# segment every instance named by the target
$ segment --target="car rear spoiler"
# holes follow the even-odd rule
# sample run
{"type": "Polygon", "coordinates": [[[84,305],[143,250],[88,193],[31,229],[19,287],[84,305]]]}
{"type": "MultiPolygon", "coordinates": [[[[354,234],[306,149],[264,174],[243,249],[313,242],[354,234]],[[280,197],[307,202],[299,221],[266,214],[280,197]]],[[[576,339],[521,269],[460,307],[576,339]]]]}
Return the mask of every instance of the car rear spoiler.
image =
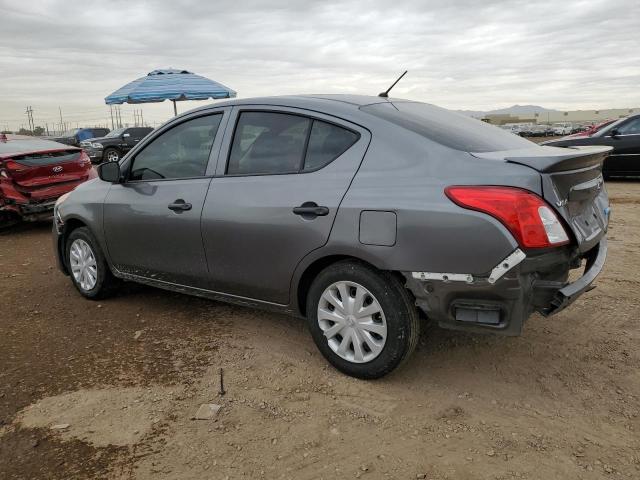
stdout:
{"type": "Polygon", "coordinates": [[[541,146],[526,149],[475,153],[470,153],[477,158],[501,160],[530,167],[540,172],[545,173],[574,170],[592,167],[601,164],[613,148],[606,146],[585,146],[559,147],[541,146]]]}

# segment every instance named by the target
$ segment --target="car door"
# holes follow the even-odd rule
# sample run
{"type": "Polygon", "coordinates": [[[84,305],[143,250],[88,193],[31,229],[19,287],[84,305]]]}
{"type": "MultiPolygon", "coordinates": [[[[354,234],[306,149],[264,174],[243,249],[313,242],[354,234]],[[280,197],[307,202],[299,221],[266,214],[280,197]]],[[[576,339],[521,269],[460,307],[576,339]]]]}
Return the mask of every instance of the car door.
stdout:
{"type": "Polygon", "coordinates": [[[279,304],[289,303],[289,286],[295,268],[305,255],[327,242],[338,207],[363,158],[371,135],[366,129],[332,117],[292,108],[242,106],[234,108],[229,124],[236,127],[227,129],[216,174],[205,202],[202,221],[203,236],[212,290],[243,297],[279,304]]]}
{"type": "Polygon", "coordinates": [[[124,153],[132,149],[139,142],[141,138],[138,132],[140,130],[137,128],[128,128],[123,132],[122,139],[121,148],[124,153]]]}
{"type": "Polygon", "coordinates": [[[625,174],[640,173],[640,117],[634,117],[616,127],[617,134],[611,137],[611,145],[615,148],[608,160],[610,170],[625,174]]]}
{"type": "Polygon", "coordinates": [[[219,109],[214,113],[198,113],[167,126],[145,142],[144,146],[124,162],[122,167],[125,172],[125,182],[111,186],[104,203],[104,228],[108,251],[113,265],[120,271],[131,275],[191,286],[201,286],[207,282],[207,268],[200,227],[200,217],[215,166],[223,129],[218,128],[225,119],[226,110],[219,109]]]}

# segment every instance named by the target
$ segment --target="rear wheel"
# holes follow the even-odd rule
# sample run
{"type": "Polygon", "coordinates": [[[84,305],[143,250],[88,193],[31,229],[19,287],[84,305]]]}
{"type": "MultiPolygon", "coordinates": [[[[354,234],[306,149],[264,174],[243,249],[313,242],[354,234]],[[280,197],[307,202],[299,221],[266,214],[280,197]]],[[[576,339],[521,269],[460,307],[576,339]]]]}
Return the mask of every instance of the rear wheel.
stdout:
{"type": "Polygon", "coordinates": [[[108,148],[104,150],[103,155],[103,161],[108,162],[114,162],[119,161],[121,156],[119,151],[117,149],[113,148],[108,148]]]}
{"type": "Polygon", "coordinates": [[[82,227],[71,231],[66,243],[66,259],[71,278],[77,290],[85,297],[91,299],[100,299],[112,294],[119,282],[113,275],[97,242],[87,227],[82,227]]]}
{"type": "Polygon", "coordinates": [[[345,261],[334,264],[322,271],[314,281],[309,291],[307,301],[307,318],[312,336],[318,348],[329,362],[344,373],[358,378],[373,379],[382,377],[401,365],[415,349],[419,333],[419,318],[410,294],[396,277],[386,272],[380,272],[365,264],[355,261],[345,261]]]}

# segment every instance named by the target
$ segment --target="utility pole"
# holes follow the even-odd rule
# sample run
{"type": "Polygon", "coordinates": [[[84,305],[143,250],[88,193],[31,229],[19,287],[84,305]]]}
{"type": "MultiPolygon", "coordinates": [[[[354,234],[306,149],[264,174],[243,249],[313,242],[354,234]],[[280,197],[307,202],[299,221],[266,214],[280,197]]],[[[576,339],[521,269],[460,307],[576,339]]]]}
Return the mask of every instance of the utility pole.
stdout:
{"type": "Polygon", "coordinates": [[[63,133],[64,125],[61,109],[61,107],[59,107],[60,121],[61,134],[63,133]]]}
{"type": "Polygon", "coordinates": [[[145,127],[144,123],[143,114],[142,108],[140,111],[141,122],[141,126],[145,127]]]}
{"type": "Polygon", "coordinates": [[[33,135],[35,127],[33,119],[33,110],[31,106],[28,106],[25,112],[28,118],[29,129],[33,135]]]}

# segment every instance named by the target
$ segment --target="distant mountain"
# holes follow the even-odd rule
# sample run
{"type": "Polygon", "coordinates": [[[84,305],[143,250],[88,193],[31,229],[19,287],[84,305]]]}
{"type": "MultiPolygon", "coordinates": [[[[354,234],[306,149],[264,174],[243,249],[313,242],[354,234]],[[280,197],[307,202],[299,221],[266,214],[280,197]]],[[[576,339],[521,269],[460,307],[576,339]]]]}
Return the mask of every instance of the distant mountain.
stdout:
{"type": "Polygon", "coordinates": [[[481,118],[485,116],[487,112],[482,111],[464,110],[456,110],[457,113],[460,113],[464,115],[476,118],[481,118]]]}
{"type": "Polygon", "coordinates": [[[458,110],[459,113],[477,118],[480,118],[492,114],[504,114],[516,116],[525,116],[529,115],[533,116],[535,113],[558,112],[557,110],[549,109],[540,106],[532,105],[513,105],[511,107],[486,111],[458,110]]]}
{"type": "Polygon", "coordinates": [[[550,112],[557,112],[557,110],[549,109],[540,106],[532,105],[513,105],[513,106],[506,108],[494,110],[485,113],[488,114],[499,114],[522,115],[533,114],[537,113],[550,112]]]}

